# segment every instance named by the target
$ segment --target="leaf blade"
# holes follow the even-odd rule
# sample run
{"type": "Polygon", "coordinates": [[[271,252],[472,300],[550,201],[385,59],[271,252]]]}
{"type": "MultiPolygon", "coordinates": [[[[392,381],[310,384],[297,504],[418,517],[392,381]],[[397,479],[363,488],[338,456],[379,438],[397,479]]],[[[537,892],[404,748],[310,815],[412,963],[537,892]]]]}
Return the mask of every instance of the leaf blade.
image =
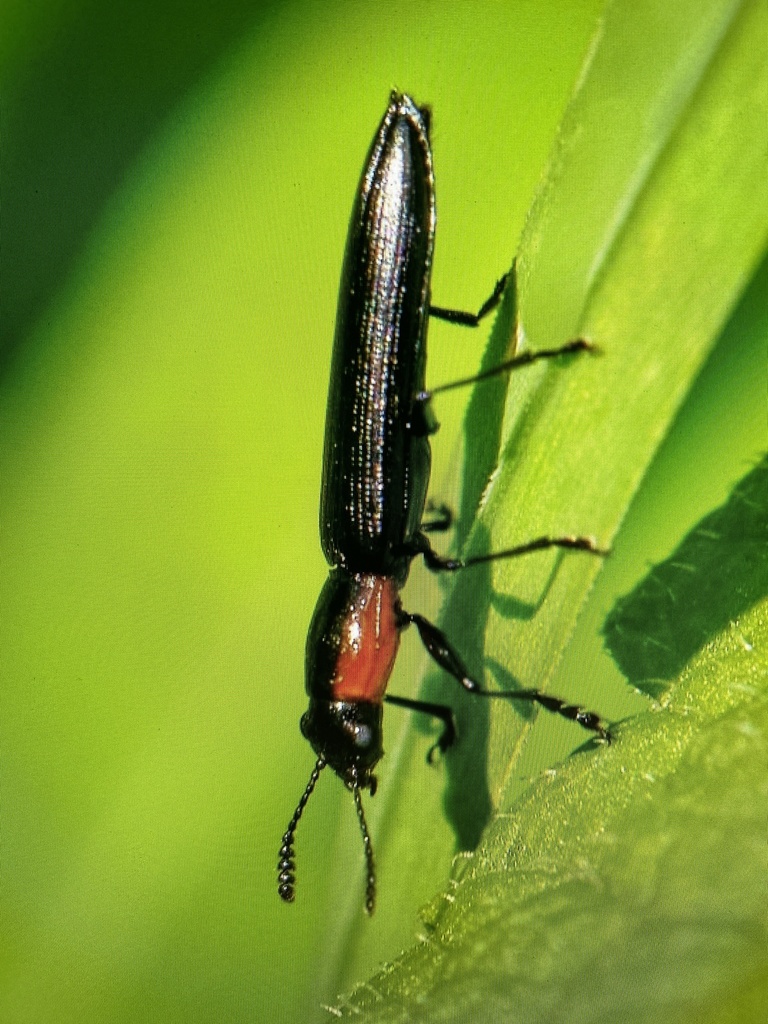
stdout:
{"type": "MultiPolygon", "coordinates": [[[[706,75],[689,90],[691,102],[679,106],[683,119],[654,160],[633,208],[610,250],[610,263],[595,288],[584,286],[581,301],[588,303],[580,326],[606,348],[607,358],[511,381],[502,444],[502,466],[470,544],[492,550],[544,532],[596,532],[601,541],[615,534],[655,455],[766,243],[765,208],[752,200],[763,187],[763,152],[757,146],[742,159],[743,140],[753,138],[764,108],[761,91],[764,75],[748,45],[763,16],[756,4],[741,4],[702,67],[706,75]],[[706,225],[703,247],[684,247],[700,223],[706,225]],[[550,461],[548,447],[568,462],[565,473],[550,461]],[[569,520],[552,523],[551,513],[566,508],[569,520]],[[658,232],[676,241],[665,250],[658,245],[658,232]],[[741,118],[734,132],[731,114],[735,109],[741,118]],[[720,209],[722,185],[730,198],[720,209]],[[684,316],[693,305],[692,323],[684,316]]],[[[461,580],[451,594],[443,624],[471,665],[508,662],[514,651],[514,672],[524,685],[542,685],[552,676],[598,569],[576,558],[561,564],[550,586],[551,564],[498,566],[492,574],[493,593],[509,594],[536,611],[527,622],[510,622],[509,613],[491,606],[487,635],[478,637],[471,622],[482,586],[461,580]],[[536,608],[543,591],[548,600],[536,608]]],[[[516,774],[522,735],[512,716],[503,712],[487,723],[454,689],[429,687],[430,699],[448,698],[458,708],[463,744],[448,760],[447,807],[468,808],[478,794],[477,763],[487,764],[490,799],[508,810],[519,786],[516,774]]],[[[409,803],[395,796],[385,814],[395,829],[418,833],[409,803]]],[[[414,843],[389,837],[385,860],[391,855],[401,877],[414,843]]],[[[580,308],[568,296],[555,302],[557,316],[575,332],[580,308]]],[[[397,772],[420,771],[420,746],[410,738],[397,772]]],[[[551,296],[538,286],[521,299],[527,328],[535,306],[551,296]]],[[[545,203],[538,215],[550,219],[541,228],[563,233],[545,203]]],[[[539,327],[530,334],[543,344],[554,340],[539,327]]],[[[559,185],[578,191],[578,184],[565,178],[559,185]]],[[[633,5],[616,5],[630,20],[633,5]]],[[[627,32],[623,43],[631,49],[632,33],[627,32]]],[[[433,862],[428,845],[423,860],[433,862]]]]}

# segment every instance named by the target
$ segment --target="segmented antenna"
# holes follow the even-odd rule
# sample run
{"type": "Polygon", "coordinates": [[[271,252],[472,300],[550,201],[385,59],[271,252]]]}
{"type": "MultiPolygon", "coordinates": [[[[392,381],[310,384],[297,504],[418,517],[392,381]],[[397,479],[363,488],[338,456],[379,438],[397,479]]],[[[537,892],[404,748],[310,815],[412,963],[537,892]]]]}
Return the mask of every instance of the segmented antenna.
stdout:
{"type": "Polygon", "coordinates": [[[372,845],[365,818],[359,787],[356,783],[352,790],[365,852],[367,874],[365,907],[368,915],[372,915],[375,907],[376,890],[375,867],[372,845]]]}
{"type": "Polygon", "coordinates": [[[278,894],[285,902],[293,902],[295,895],[295,878],[294,837],[297,826],[307,802],[314,789],[320,773],[327,763],[322,757],[318,757],[316,764],[311,774],[305,790],[297,806],[287,830],[283,836],[279,855],[278,870],[278,894]]]}

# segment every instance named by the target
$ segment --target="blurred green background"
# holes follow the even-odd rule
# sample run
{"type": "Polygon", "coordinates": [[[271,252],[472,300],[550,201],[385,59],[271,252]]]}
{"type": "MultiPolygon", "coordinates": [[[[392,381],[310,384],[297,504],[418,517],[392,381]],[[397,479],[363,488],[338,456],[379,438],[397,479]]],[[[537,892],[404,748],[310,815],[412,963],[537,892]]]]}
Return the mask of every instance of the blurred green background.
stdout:
{"type": "MultiPolygon", "coordinates": [[[[341,256],[352,197],[371,136],[393,85],[432,105],[440,223],[433,286],[436,303],[474,309],[511,261],[555,131],[587,51],[602,2],[408,2],[156,3],[52,2],[33,5],[7,0],[0,15],[2,94],[2,366],[0,412],[2,459],[2,914],[0,1014],[11,1022],[311,1020],[317,1010],[326,910],[323,870],[346,802],[340,785],[319,786],[301,833],[299,901],[287,909],[275,897],[275,852],[313,759],[297,728],[302,708],[305,628],[325,572],[316,526],[325,395],[341,256]]],[[[430,381],[460,377],[477,365],[484,338],[432,331],[430,381]]],[[[439,411],[446,430],[435,447],[437,483],[448,473],[464,397],[446,398],[439,411]]],[[[401,944],[414,933],[412,914],[403,915],[401,944]]],[[[377,951],[382,961],[398,952],[397,944],[377,951]]]]}
{"type": "MultiPolygon", "coordinates": [[[[323,419],[340,265],[352,199],[365,153],[393,85],[433,106],[439,225],[432,293],[437,304],[476,309],[515,252],[574,84],[583,77],[603,5],[598,2],[372,2],[192,3],[13,2],[0,11],[1,166],[0,449],[2,456],[0,806],[0,1019],[14,1022],[305,1021],[431,927],[417,909],[445,886],[457,839],[442,800],[486,746],[471,743],[430,773],[422,764],[429,737],[404,733],[406,715],[388,713],[381,791],[370,810],[381,882],[377,917],[365,920],[359,902],[360,849],[349,799],[335,779],[324,777],[301,824],[296,906],[283,907],[275,893],[276,850],[314,759],[300,732],[305,631],[326,570],[316,535],[323,419]]],[[[504,418],[504,438],[537,442],[506,445],[502,482],[511,496],[482,527],[517,530],[569,493],[568,528],[619,534],[561,660],[577,611],[562,595],[587,593],[585,561],[566,560],[545,606],[528,623],[492,612],[487,652],[502,651],[521,675],[554,651],[544,682],[616,719],[649,703],[631,695],[600,634],[617,601],[684,547],[689,531],[730,496],[765,447],[764,360],[768,279],[761,197],[752,195],[762,102],[748,39],[758,5],[750,0],[687,0],[674,8],[620,1],[596,85],[570,122],[525,233],[521,302],[534,346],[576,328],[589,290],[586,329],[610,340],[606,357],[549,379],[545,388],[515,377],[504,418]],[[600,430],[575,429],[591,412],[600,430]]],[[[570,725],[541,716],[523,749],[518,744],[522,718],[501,711],[487,745],[494,793],[506,810],[539,772],[581,741],[570,725]]],[[[459,434],[467,394],[440,397],[433,492],[453,502],[458,492],[459,434]]],[[[428,380],[437,383],[472,373],[488,337],[432,326],[428,380]]],[[[441,590],[418,567],[409,583],[408,606],[434,614],[441,590]]],[[[409,636],[392,689],[413,694],[424,659],[409,636]]],[[[456,631],[485,623],[455,606],[456,631]]]]}

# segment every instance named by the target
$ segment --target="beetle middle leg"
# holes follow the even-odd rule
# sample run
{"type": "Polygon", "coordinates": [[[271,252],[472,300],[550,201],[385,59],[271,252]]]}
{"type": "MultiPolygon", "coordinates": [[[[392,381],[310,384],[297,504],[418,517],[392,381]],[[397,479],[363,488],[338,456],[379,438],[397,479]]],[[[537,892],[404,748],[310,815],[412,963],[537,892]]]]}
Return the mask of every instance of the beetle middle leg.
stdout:
{"type": "Polygon", "coordinates": [[[600,349],[587,339],[583,338],[577,338],[555,348],[526,351],[519,353],[489,369],[469,377],[449,382],[421,392],[417,396],[417,401],[426,402],[436,394],[483,381],[532,364],[542,360],[571,355],[581,352],[599,353],[600,349]]]}
{"type": "Polygon", "coordinates": [[[582,536],[568,535],[555,537],[551,536],[543,536],[513,547],[463,559],[442,557],[435,552],[424,532],[419,532],[414,537],[409,549],[415,557],[420,554],[424,556],[425,564],[433,571],[456,571],[473,566],[493,561],[521,556],[535,551],[556,548],[582,551],[602,557],[607,557],[610,553],[608,549],[600,548],[594,538],[582,536]]]}

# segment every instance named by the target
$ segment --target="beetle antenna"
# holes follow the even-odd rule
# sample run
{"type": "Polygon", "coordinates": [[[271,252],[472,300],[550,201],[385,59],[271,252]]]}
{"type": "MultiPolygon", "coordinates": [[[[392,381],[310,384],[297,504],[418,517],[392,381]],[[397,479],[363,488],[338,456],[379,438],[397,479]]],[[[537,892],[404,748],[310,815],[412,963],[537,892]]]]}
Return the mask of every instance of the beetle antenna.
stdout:
{"type": "Polygon", "coordinates": [[[304,792],[298,804],[288,827],[282,838],[282,844],[280,849],[278,867],[278,893],[285,902],[293,902],[295,895],[295,876],[294,837],[297,826],[307,802],[314,789],[320,773],[327,763],[322,757],[318,757],[304,792]]]}
{"type": "Polygon", "coordinates": [[[359,786],[355,783],[352,788],[354,800],[365,852],[367,877],[365,908],[368,915],[372,915],[375,907],[376,889],[375,866],[372,845],[364,813],[359,786]]]}

